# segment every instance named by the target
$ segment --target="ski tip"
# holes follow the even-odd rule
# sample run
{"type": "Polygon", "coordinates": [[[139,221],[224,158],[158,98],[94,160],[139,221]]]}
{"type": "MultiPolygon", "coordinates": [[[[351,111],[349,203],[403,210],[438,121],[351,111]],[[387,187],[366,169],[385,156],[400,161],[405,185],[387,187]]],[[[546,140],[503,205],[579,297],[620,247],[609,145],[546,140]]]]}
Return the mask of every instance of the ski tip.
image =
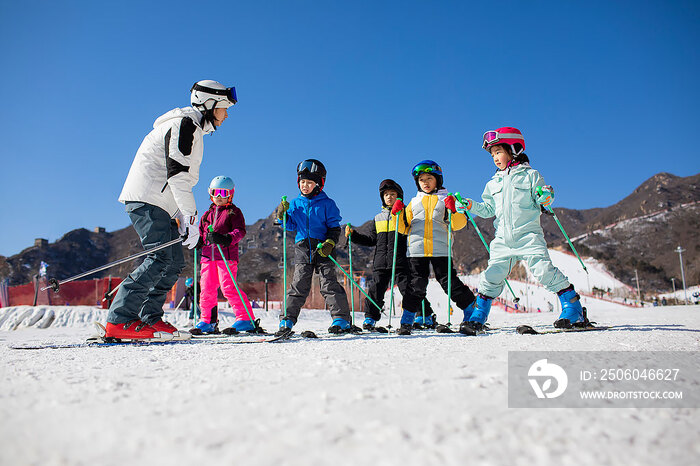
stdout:
{"type": "Polygon", "coordinates": [[[439,324],[435,329],[436,333],[454,333],[456,332],[447,326],[448,325],[439,324]]]}
{"type": "Polygon", "coordinates": [[[521,325],[516,328],[517,333],[522,335],[525,334],[537,334],[540,332],[538,332],[532,327],[528,325],[521,325]]]}
{"type": "Polygon", "coordinates": [[[300,336],[304,338],[318,338],[318,336],[312,331],[308,330],[301,332],[300,336]]]}
{"type": "Polygon", "coordinates": [[[98,336],[104,338],[106,334],[106,327],[102,324],[99,322],[95,321],[94,323],[94,327],[95,327],[98,333],[98,336]]]}

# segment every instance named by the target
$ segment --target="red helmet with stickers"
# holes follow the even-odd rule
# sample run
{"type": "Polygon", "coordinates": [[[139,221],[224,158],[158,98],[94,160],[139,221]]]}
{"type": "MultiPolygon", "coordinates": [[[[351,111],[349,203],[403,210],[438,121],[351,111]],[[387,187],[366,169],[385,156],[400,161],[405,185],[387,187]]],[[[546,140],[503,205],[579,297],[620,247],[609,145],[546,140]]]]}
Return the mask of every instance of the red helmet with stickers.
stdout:
{"type": "Polygon", "coordinates": [[[482,147],[486,150],[489,151],[492,146],[503,144],[511,146],[514,155],[520,155],[525,149],[525,144],[523,135],[517,128],[511,127],[502,127],[495,130],[486,131],[483,136],[483,143],[482,147]]]}

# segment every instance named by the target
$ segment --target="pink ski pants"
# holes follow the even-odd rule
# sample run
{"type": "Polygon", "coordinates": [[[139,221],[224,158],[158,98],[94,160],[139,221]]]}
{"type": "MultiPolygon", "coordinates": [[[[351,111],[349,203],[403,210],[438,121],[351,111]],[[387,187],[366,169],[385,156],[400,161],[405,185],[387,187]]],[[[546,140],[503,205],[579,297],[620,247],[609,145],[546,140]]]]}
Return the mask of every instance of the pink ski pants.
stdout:
{"type": "MultiPolygon", "coordinates": [[[[246,294],[241,289],[241,294],[246,303],[245,307],[239,296],[234,284],[223,260],[206,260],[201,262],[201,278],[200,282],[201,288],[200,303],[202,320],[211,323],[211,319],[212,309],[217,306],[217,291],[220,287],[223,294],[235,312],[236,320],[250,320],[246,311],[246,306],[251,313],[251,317],[254,321],[255,319],[250,302],[246,294]]],[[[228,260],[228,264],[234,277],[237,277],[237,262],[228,260]]]]}

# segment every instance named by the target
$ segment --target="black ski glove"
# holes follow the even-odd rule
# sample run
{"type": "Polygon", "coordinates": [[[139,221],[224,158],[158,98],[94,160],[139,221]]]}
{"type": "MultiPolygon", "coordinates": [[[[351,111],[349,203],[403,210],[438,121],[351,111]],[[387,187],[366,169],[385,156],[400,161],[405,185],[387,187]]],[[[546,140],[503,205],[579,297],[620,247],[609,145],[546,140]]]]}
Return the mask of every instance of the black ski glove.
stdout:
{"type": "Polygon", "coordinates": [[[226,246],[230,245],[232,241],[232,237],[227,234],[220,234],[216,232],[207,232],[207,239],[210,244],[217,244],[222,246],[226,246]]]}

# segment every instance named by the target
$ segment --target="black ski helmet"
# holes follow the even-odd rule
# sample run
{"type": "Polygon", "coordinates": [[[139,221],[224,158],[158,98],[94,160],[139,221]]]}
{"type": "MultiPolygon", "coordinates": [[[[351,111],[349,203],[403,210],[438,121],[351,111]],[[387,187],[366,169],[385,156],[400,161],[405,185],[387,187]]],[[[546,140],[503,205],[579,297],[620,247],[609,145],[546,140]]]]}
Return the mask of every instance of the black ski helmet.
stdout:
{"type": "Polygon", "coordinates": [[[297,169],[297,184],[304,179],[314,181],[317,185],[311,195],[316,195],[323,189],[327,172],[324,165],[319,161],[315,159],[306,159],[298,164],[297,169]]]}
{"type": "Polygon", "coordinates": [[[384,201],[383,196],[385,191],[392,190],[398,192],[398,198],[403,199],[404,195],[403,190],[398,183],[391,179],[385,179],[380,183],[379,188],[379,192],[382,205],[384,205],[384,201]]]}

